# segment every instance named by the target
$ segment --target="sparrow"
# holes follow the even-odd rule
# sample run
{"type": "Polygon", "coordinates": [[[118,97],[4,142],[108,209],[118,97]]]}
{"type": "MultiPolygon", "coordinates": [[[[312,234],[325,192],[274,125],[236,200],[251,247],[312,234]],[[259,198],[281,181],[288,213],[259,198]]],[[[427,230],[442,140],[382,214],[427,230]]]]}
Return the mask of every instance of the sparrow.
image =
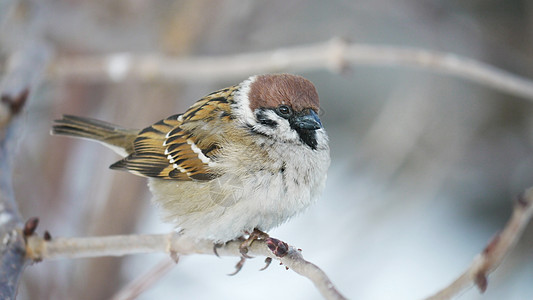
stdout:
{"type": "Polygon", "coordinates": [[[153,197],[153,202],[161,208],[163,220],[174,224],[183,234],[199,239],[207,239],[219,244],[243,237],[247,234],[256,238],[265,232],[283,223],[293,216],[303,211],[319,197],[325,185],[330,159],[327,134],[319,118],[319,97],[313,84],[303,77],[289,74],[267,74],[252,76],[236,85],[213,92],[198,101],[182,114],[175,114],[141,130],[129,129],[98,120],[70,115],[65,115],[52,126],[52,134],[84,138],[100,142],[114,150],[124,158],[109,166],[115,170],[123,170],[148,178],[148,185],[153,197]]]}

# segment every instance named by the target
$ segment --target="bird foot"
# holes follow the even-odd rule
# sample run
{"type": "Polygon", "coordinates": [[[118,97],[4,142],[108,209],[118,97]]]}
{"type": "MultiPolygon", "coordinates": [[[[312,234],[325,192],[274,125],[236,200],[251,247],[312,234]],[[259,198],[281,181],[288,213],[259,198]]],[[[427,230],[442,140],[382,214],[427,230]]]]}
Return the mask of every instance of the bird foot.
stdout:
{"type": "Polygon", "coordinates": [[[249,249],[255,240],[265,240],[269,238],[269,235],[266,233],[257,229],[254,229],[252,233],[249,234],[248,238],[243,241],[239,247],[239,250],[241,254],[244,258],[253,258],[247,254],[249,251],[249,249]]]}
{"type": "MultiPolygon", "coordinates": [[[[249,235],[246,239],[242,237],[238,239],[242,242],[239,246],[239,250],[242,256],[238,263],[235,265],[236,271],[228,275],[232,276],[237,274],[242,268],[246,260],[253,257],[248,255],[249,249],[255,240],[265,240],[269,238],[268,234],[257,229],[254,229],[252,233],[245,232],[249,235]]],[[[268,258],[265,260],[266,266],[260,270],[266,269],[269,265],[271,261],[268,258]]],[[[217,245],[215,245],[214,250],[216,255],[217,245]]]]}

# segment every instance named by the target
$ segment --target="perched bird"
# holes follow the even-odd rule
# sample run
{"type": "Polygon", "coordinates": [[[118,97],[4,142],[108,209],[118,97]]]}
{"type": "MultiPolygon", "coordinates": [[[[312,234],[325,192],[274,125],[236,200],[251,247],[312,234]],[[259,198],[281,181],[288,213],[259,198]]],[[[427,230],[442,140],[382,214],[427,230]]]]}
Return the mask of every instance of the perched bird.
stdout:
{"type": "Polygon", "coordinates": [[[97,120],[67,115],[53,124],[52,133],[96,140],[108,146],[124,157],[109,168],[123,170],[149,178],[148,183],[155,203],[162,208],[164,220],[171,222],[186,235],[200,239],[208,239],[216,243],[222,243],[244,236],[248,233],[267,231],[279,225],[306,208],[318,198],[324,188],[327,170],[330,163],[328,137],[318,116],[319,108],[319,99],[314,85],[303,77],[287,74],[255,75],[238,84],[212,93],[199,100],[184,113],[171,116],[141,130],[127,129],[97,120]]]}

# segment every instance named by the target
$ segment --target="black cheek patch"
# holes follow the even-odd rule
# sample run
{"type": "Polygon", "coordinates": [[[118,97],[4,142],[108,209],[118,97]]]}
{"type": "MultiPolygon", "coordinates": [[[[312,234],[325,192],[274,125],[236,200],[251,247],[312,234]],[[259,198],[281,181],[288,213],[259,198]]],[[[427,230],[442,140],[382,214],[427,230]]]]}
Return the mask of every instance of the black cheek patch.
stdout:
{"type": "Polygon", "coordinates": [[[269,118],[268,117],[266,113],[262,110],[258,110],[255,114],[255,115],[257,119],[261,124],[272,128],[276,128],[278,125],[279,124],[275,121],[269,118]]]}

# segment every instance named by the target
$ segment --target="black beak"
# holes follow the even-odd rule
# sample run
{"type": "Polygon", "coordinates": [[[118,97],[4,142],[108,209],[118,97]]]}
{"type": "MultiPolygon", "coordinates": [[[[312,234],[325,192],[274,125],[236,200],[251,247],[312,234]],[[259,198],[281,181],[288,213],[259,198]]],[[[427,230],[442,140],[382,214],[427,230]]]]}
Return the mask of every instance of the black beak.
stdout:
{"type": "Polygon", "coordinates": [[[318,116],[313,110],[309,110],[308,114],[296,115],[290,119],[290,122],[293,128],[298,129],[312,130],[316,130],[322,128],[322,125],[320,120],[318,116]]]}

